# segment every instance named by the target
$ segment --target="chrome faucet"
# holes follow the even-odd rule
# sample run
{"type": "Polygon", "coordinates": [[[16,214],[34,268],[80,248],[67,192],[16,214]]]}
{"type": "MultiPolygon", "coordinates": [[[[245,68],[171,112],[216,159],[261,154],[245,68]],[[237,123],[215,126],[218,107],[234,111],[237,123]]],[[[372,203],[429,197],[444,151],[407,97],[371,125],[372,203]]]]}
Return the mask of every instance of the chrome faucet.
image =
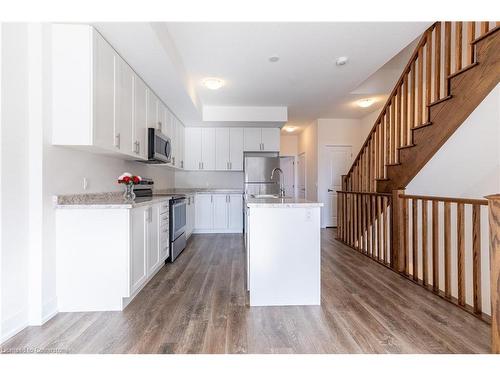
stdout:
{"type": "Polygon", "coordinates": [[[285,197],[285,190],[283,184],[283,172],[281,168],[277,167],[272,170],[271,176],[271,180],[273,179],[275,172],[279,172],[279,186],[280,184],[279,191],[279,197],[281,198],[285,197]]]}

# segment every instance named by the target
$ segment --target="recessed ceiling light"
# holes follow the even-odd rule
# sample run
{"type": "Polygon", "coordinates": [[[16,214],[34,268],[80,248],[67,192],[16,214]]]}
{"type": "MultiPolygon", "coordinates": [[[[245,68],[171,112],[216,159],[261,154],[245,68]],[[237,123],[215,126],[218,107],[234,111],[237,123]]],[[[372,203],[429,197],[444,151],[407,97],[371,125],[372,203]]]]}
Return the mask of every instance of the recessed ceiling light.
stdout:
{"type": "Polygon", "coordinates": [[[359,107],[365,108],[370,107],[375,101],[375,100],[371,98],[366,98],[368,99],[362,99],[356,102],[359,107]]]}
{"type": "Polygon", "coordinates": [[[269,61],[275,63],[273,62],[278,62],[280,58],[279,56],[275,55],[272,56],[268,58],[270,59],[268,59],[269,61]]]}
{"type": "Polygon", "coordinates": [[[225,84],[224,80],[223,80],[219,78],[211,77],[210,77],[203,79],[203,81],[202,82],[205,87],[211,90],[217,90],[224,86],[225,84]]]}
{"type": "Polygon", "coordinates": [[[288,126],[284,128],[285,131],[290,133],[295,131],[296,129],[297,128],[292,126],[288,126]]]}
{"type": "Polygon", "coordinates": [[[336,65],[338,66],[342,66],[346,64],[348,60],[348,57],[346,56],[341,56],[336,59],[336,65]]]}

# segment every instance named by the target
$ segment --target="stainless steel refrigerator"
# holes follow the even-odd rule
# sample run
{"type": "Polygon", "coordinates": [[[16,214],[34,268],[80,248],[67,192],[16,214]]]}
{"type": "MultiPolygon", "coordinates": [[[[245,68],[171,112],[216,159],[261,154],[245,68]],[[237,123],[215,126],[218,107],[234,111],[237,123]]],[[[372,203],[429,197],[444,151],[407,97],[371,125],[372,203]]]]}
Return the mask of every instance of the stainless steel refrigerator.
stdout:
{"type": "Polygon", "coordinates": [[[279,194],[279,176],[277,173],[272,180],[271,178],[272,170],[280,166],[279,153],[261,153],[263,152],[251,153],[248,152],[244,154],[244,183],[245,195],[248,196],[254,194],[279,194]]]}

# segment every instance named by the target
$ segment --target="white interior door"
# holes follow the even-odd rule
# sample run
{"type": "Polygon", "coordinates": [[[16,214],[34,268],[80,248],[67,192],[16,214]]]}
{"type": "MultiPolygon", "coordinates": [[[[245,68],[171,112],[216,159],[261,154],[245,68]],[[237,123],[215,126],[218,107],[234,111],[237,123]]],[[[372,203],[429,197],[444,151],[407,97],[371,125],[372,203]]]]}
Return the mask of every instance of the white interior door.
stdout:
{"type": "Polygon", "coordinates": [[[297,197],[305,199],[306,197],[306,158],[305,153],[303,153],[298,156],[297,161],[297,197]]]}
{"type": "Polygon", "coordinates": [[[286,197],[295,197],[295,170],[294,172],[295,166],[294,157],[280,157],[280,167],[283,171],[283,180],[286,197]]]}
{"type": "Polygon", "coordinates": [[[325,146],[325,150],[327,163],[327,170],[325,171],[327,174],[327,191],[321,194],[327,198],[323,200],[325,203],[325,213],[324,218],[326,227],[337,227],[337,194],[336,192],[342,188],[342,175],[345,175],[349,169],[352,161],[352,146],[325,146]]]}

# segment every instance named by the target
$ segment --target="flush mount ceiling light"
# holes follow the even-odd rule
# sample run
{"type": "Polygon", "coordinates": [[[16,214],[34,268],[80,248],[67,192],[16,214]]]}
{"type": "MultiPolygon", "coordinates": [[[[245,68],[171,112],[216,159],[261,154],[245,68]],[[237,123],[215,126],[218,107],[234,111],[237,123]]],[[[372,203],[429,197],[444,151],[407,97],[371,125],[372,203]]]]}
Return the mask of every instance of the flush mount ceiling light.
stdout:
{"type": "Polygon", "coordinates": [[[342,66],[346,64],[348,60],[348,57],[346,56],[341,56],[336,59],[336,65],[338,66],[342,66]]]}
{"type": "Polygon", "coordinates": [[[357,105],[362,108],[366,108],[371,106],[375,101],[374,99],[368,98],[366,99],[362,99],[358,101],[357,100],[357,105]]]}
{"type": "Polygon", "coordinates": [[[295,131],[296,129],[297,128],[292,126],[288,126],[284,128],[285,131],[290,133],[295,131]]]}
{"type": "Polygon", "coordinates": [[[224,86],[225,84],[224,80],[214,77],[210,77],[203,79],[202,84],[207,88],[211,90],[217,90],[224,86]]]}
{"type": "Polygon", "coordinates": [[[274,55],[268,58],[269,62],[273,62],[271,63],[278,62],[280,59],[280,57],[276,55],[274,55]]]}

